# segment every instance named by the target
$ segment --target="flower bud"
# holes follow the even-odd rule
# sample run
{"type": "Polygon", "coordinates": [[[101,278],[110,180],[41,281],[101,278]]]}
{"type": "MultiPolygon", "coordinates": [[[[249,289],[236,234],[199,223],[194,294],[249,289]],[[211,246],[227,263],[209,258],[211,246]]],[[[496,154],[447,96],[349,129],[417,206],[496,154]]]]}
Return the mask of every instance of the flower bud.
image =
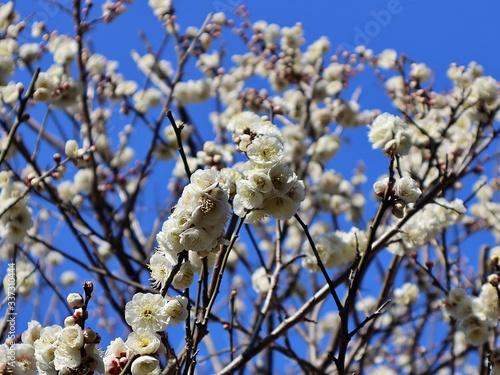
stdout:
{"type": "Polygon", "coordinates": [[[68,140],[65,145],[65,153],[68,157],[72,159],[76,159],[78,156],[78,142],[77,144],[76,140],[68,140]]]}
{"type": "Polygon", "coordinates": [[[69,306],[74,309],[77,309],[82,307],[84,303],[83,297],[78,293],[70,293],[67,297],[67,301],[69,306]]]}

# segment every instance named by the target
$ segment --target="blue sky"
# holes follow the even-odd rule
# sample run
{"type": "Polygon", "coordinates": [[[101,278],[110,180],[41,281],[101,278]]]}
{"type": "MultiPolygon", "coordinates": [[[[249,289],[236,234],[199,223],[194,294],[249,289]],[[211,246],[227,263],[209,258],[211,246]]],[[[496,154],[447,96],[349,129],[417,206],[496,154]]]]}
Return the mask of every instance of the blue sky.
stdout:
{"type": "MultiPolygon", "coordinates": [[[[278,0],[266,1],[259,0],[246,2],[252,20],[264,19],[287,27],[301,21],[304,26],[306,40],[311,41],[322,35],[329,36],[333,47],[338,45],[349,46],[362,43],[377,52],[387,48],[393,48],[420,62],[425,62],[436,71],[441,80],[447,66],[453,61],[463,65],[474,59],[484,66],[487,74],[499,76],[498,54],[495,50],[498,45],[500,34],[498,19],[500,12],[500,3],[491,0],[478,2],[463,1],[401,0],[370,1],[362,0],[345,2],[324,0],[314,0],[310,2],[278,0]]],[[[106,33],[95,37],[95,45],[118,57],[128,56],[129,46],[139,46],[137,30],[142,29],[151,37],[160,37],[159,26],[144,0],[136,0],[125,14],[107,29],[106,33]]],[[[185,0],[174,2],[181,25],[200,25],[208,12],[223,11],[231,14],[238,5],[245,3],[241,0],[185,0]]],[[[19,10],[28,10],[35,19],[47,19],[51,24],[55,18],[62,27],[68,27],[67,18],[62,11],[42,0],[17,0],[19,10]]],[[[66,5],[71,5],[71,0],[59,0],[66,5]]],[[[98,9],[103,1],[95,1],[98,9]]]]}

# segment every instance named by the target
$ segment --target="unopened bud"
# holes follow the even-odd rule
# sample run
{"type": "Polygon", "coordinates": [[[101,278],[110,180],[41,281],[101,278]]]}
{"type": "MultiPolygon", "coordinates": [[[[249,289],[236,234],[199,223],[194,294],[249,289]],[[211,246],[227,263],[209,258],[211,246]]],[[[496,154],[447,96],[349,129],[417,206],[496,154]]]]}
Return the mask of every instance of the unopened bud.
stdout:
{"type": "Polygon", "coordinates": [[[77,309],[82,307],[84,303],[84,301],[82,295],[78,293],[70,293],[67,297],[67,301],[69,306],[74,309],[77,309]]]}

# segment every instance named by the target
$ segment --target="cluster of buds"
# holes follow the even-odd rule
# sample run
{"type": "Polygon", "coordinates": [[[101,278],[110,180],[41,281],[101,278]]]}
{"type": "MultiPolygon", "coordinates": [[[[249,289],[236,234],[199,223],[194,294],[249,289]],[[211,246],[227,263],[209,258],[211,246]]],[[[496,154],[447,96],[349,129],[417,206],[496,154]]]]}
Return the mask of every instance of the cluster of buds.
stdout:
{"type": "MultiPolygon", "coordinates": [[[[392,204],[392,214],[399,219],[403,217],[408,204],[415,203],[422,193],[416,181],[409,177],[403,177],[395,180],[394,185],[388,193],[391,198],[392,204]]],[[[376,195],[383,198],[388,187],[389,183],[389,178],[387,177],[376,182],[373,186],[376,195]]]]}

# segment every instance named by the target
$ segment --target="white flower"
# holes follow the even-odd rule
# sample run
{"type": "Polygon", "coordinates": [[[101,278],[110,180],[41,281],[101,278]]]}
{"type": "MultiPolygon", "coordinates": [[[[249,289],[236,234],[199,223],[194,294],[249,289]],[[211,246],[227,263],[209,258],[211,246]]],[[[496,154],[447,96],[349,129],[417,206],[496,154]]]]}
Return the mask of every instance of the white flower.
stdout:
{"type": "Polygon", "coordinates": [[[168,325],[178,325],[182,323],[186,319],[188,315],[187,306],[188,302],[189,302],[187,298],[182,296],[177,296],[172,299],[168,301],[166,311],[167,309],[168,321],[168,325]]]}
{"type": "Polygon", "coordinates": [[[224,25],[227,19],[225,14],[223,12],[214,13],[212,18],[213,22],[219,25],[224,25]]]}
{"type": "Polygon", "coordinates": [[[148,354],[154,354],[163,346],[159,335],[149,330],[142,328],[138,328],[138,329],[130,333],[125,344],[131,351],[137,354],[143,355],[148,354]]]}
{"type": "Polygon", "coordinates": [[[74,271],[68,270],[69,271],[65,271],[61,274],[60,279],[61,285],[66,286],[66,287],[69,286],[74,285],[78,279],[78,277],[76,273],[74,271]]]}
{"type": "Polygon", "coordinates": [[[396,62],[397,57],[397,53],[395,50],[391,49],[386,49],[382,51],[382,53],[378,56],[377,61],[377,66],[384,69],[390,69],[394,67],[396,62]]]}
{"type": "Polygon", "coordinates": [[[197,252],[210,251],[216,247],[219,242],[218,237],[219,233],[214,233],[207,230],[209,227],[202,228],[194,226],[190,228],[181,232],[180,237],[180,242],[184,250],[191,250],[197,252]]]}
{"type": "Polygon", "coordinates": [[[13,373],[16,374],[31,375],[35,375],[37,369],[36,365],[35,350],[33,345],[22,343],[20,344],[15,344],[14,346],[15,354],[14,369],[13,373]]]}
{"type": "Polygon", "coordinates": [[[57,191],[61,200],[68,202],[72,200],[75,197],[76,193],[76,189],[72,181],[66,180],[60,183],[57,187],[57,191]]]}
{"type": "Polygon", "coordinates": [[[233,204],[236,205],[241,204],[245,209],[249,209],[258,208],[262,203],[264,199],[263,195],[250,181],[246,180],[239,180],[236,184],[236,195],[233,204]]]}
{"type": "Polygon", "coordinates": [[[183,105],[191,103],[200,103],[206,101],[210,97],[211,93],[211,87],[209,81],[206,79],[202,79],[198,80],[189,80],[185,82],[181,82],[177,83],[174,89],[174,96],[176,100],[179,104],[183,105]]]}
{"type": "Polygon", "coordinates": [[[151,257],[148,267],[151,272],[150,280],[153,287],[159,289],[163,288],[170,275],[172,269],[173,263],[171,257],[167,256],[162,252],[155,252],[151,257]]]}
{"type": "Polygon", "coordinates": [[[67,297],[67,301],[69,306],[74,309],[80,308],[83,307],[84,301],[82,295],[78,293],[69,293],[67,297]]]}
{"type": "Polygon", "coordinates": [[[130,81],[120,81],[117,85],[115,91],[115,95],[120,96],[129,96],[134,94],[137,89],[138,85],[135,81],[128,80],[130,81]]]}
{"type": "Polygon", "coordinates": [[[191,186],[195,191],[197,193],[208,193],[214,189],[219,185],[219,181],[220,175],[218,171],[211,169],[204,170],[198,169],[191,176],[190,180],[191,186]]]}
{"type": "Polygon", "coordinates": [[[55,373],[55,367],[54,363],[55,355],[55,351],[57,347],[57,340],[59,335],[63,328],[57,325],[42,328],[40,334],[40,338],[34,342],[35,351],[35,355],[37,364],[38,371],[41,373],[45,372],[50,373],[55,373]]]}
{"type": "Polygon", "coordinates": [[[248,180],[260,193],[265,194],[271,192],[273,188],[273,186],[269,176],[265,173],[261,171],[256,171],[251,173],[247,176],[248,180]]]}
{"type": "Polygon", "coordinates": [[[78,157],[78,144],[76,140],[68,140],[65,145],[65,153],[69,158],[74,159],[78,157]]]}
{"type": "Polygon", "coordinates": [[[314,61],[319,58],[327,52],[329,51],[330,47],[330,43],[329,39],[325,36],[322,36],[310,45],[307,50],[305,54],[305,57],[310,61],[314,61]]]}
{"type": "Polygon", "coordinates": [[[35,320],[31,320],[28,324],[28,328],[22,333],[21,338],[23,343],[33,345],[35,341],[39,339],[41,334],[42,327],[40,323],[39,322],[35,320]]]}
{"type": "Polygon", "coordinates": [[[410,73],[413,78],[420,80],[418,81],[422,82],[426,81],[429,77],[431,73],[431,71],[425,64],[419,63],[421,64],[414,63],[412,64],[411,65],[411,69],[410,73]]]}
{"type": "MultiPolygon", "coordinates": [[[[194,280],[194,275],[195,271],[190,261],[186,261],[188,262],[183,263],[178,272],[174,277],[172,283],[173,287],[179,289],[189,288],[192,284],[194,280]]],[[[197,256],[195,252],[192,256],[197,256]]]]}
{"type": "Polygon", "coordinates": [[[76,369],[81,363],[81,351],[79,350],[71,349],[57,344],[54,354],[55,358],[54,359],[54,366],[57,371],[68,369],[76,369]]]}
{"type": "Polygon", "coordinates": [[[5,187],[9,184],[10,180],[10,176],[9,172],[5,171],[0,171],[0,188],[4,188],[5,187]]]}
{"type": "Polygon", "coordinates": [[[270,136],[263,136],[255,138],[252,142],[247,148],[246,153],[249,159],[257,164],[262,165],[269,166],[269,167],[278,163],[282,160],[284,154],[283,149],[283,145],[282,141],[278,137],[270,136]]]}
{"type": "Polygon", "coordinates": [[[75,174],[74,179],[74,186],[77,192],[83,192],[81,191],[89,192],[91,191],[93,178],[93,172],[92,170],[88,168],[83,168],[85,169],[81,169],[75,174]]]}
{"type": "Polygon", "coordinates": [[[246,111],[239,113],[233,117],[231,119],[227,125],[228,130],[232,132],[236,136],[242,135],[245,130],[255,128],[255,124],[259,123],[261,120],[260,116],[252,112],[246,111]]]}
{"type": "Polygon", "coordinates": [[[407,306],[415,303],[418,297],[419,289],[415,284],[409,283],[405,283],[402,287],[395,290],[394,292],[394,296],[396,304],[404,306],[407,306]]]}
{"type": "Polygon", "coordinates": [[[6,103],[11,104],[15,102],[19,98],[20,88],[17,84],[13,83],[9,83],[8,85],[3,87],[2,90],[2,100],[6,103]]]}
{"type": "Polygon", "coordinates": [[[387,177],[385,177],[381,179],[374,183],[373,188],[375,192],[378,196],[383,196],[388,184],[389,184],[389,178],[387,177]]]}
{"type": "Polygon", "coordinates": [[[150,88],[145,90],[139,90],[133,94],[133,98],[135,105],[136,110],[141,113],[146,113],[150,107],[154,107],[160,105],[161,93],[158,89],[150,88]]]}
{"type": "Polygon", "coordinates": [[[98,54],[92,54],[88,59],[86,63],[86,68],[91,75],[101,75],[105,72],[106,66],[106,57],[102,55],[98,54]]]}
{"type": "Polygon", "coordinates": [[[159,360],[156,358],[148,355],[144,355],[137,358],[132,364],[131,369],[131,373],[134,375],[148,375],[155,372],[155,371],[159,370],[159,360]]]}
{"type": "Polygon", "coordinates": [[[268,174],[273,186],[275,192],[280,195],[284,195],[288,193],[297,180],[297,176],[289,167],[284,164],[277,164],[270,169],[268,174]]]}
{"type": "Polygon", "coordinates": [[[125,321],[131,326],[133,330],[140,328],[145,328],[155,332],[164,330],[168,325],[167,302],[161,295],[149,293],[138,293],[133,296],[132,301],[127,302],[125,309],[125,321]]]}
{"type": "Polygon", "coordinates": [[[484,314],[485,318],[490,322],[496,325],[500,317],[500,311],[499,304],[498,291],[497,287],[494,287],[491,283],[487,282],[488,283],[483,284],[479,295],[479,305],[481,313],[484,314]]]}
{"type": "Polygon", "coordinates": [[[38,21],[40,22],[34,21],[36,22],[33,22],[31,30],[31,36],[34,38],[41,36],[45,29],[45,23],[42,21],[38,21]]]}
{"type": "Polygon", "coordinates": [[[58,345],[61,345],[66,348],[74,350],[78,350],[82,348],[84,344],[84,339],[82,330],[79,325],[70,326],[63,328],[63,329],[58,336],[58,345]]]}
{"type": "Polygon", "coordinates": [[[17,13],[14,9],[14,2],[12,1],[7,2],[7,3],[0,5],[0,31],[6,31],[8,26],[12,24],[17,21],[19,17],[17,13]]]}
{"type": "Polygon", "coordinates": [[[422,193],[418,186],[417,182],[410,177],[404,177],[395,181],[395,191],[396,195],[406,203],[414,203],[419,198],[422,193]]]}
{"type": "Polygon", "coordinates": [[[65,64],[70,63],[73,59],[78,50],[78,46],[75,40],[65,35],[60,35],[50,39],[49,44],[49,49],[53,54],[54,61],[59,64],[65,64]]]}
{"type": "Polygon", "coordinates": [[[322,136],[315,142],[311,145],[307,151],[307,155],[311,155],[311,160],[316,161],[321,163],[325,163],[329,160],[334,157],[337,152],[340,148],[341,144],[341,140],[339,136],[335,134],[327,134],[322,136]]]}
{"type": "Polygon", "coordinates": [[[489,76],[484,76],[476,78],[473,82],[472,87],[471,97],[474,98],[485,101],[488,104],[493,103],[497,99],[498,95],[499,86],[497,81],[493,77],[489,76]]]}
{"type": "Polygon", "coordinates": [[[263,203],[263,210],[269,215],[277,219],[282,220],[288,220],[296,213],[298,208],[298,204],[288,196],[276,195],[266,199],[263,203]]]}
{"type": "Polygon", "coordinates": [[[251,279],[252,281],[252,286],[255,291],[260,294],[262,293],[266,293],[269,291],[271,284],[270,286],[270,281],[266,271],[264,267],[259,267],[261,268],[256,269],[252,275],[251,279]]]}
{"type": "Polygon", "coordinates": [[[26,44],[22,44],[19,48],[19,56],[22,61],[21,63],[26,64],[30,64],[34,62],[39,59],[40,44],[36,43],[24,43],[26,44]]]}
{"type": "Polygon", "coordinates": [[[130,349],[128,349],[124,342],[120,337],[116,339],[111,341],[109,345],[106,350],[103,361],[106,372],[106,374],[119,374],[123,368],[127,363],[131,353],[130,349]]]}
{"type": "Polygon", "coordinates": [[[464,289],[456,288],[451,290],[447,297],[444,299],[443,303],[446,310],[451,316],[457,319],[465,319],[473,313],[472,299],[471,298],[464,289]]]}
{"type": "Polygon", "coordinates": [[[411,136],[408,130],[408,125],[400,118],[388,113],[383,113],[375,118],[375,119],[370,127],[369,135],[369,141],[371,142],[374,149],[383,149],[386,154],[388,155],[393,152],[402,155],[407,155],[411,146],[411,136]]]}
{"type": "Polygon", "coordinates": [[[489,332],[488,327],[486,321],[480,319],[473,315],[465,319],[462,323],[461,328],[465,335],[467,342],[474,346],[478,346],[483,344],[487,342],[489,337],[489,332]]]}

